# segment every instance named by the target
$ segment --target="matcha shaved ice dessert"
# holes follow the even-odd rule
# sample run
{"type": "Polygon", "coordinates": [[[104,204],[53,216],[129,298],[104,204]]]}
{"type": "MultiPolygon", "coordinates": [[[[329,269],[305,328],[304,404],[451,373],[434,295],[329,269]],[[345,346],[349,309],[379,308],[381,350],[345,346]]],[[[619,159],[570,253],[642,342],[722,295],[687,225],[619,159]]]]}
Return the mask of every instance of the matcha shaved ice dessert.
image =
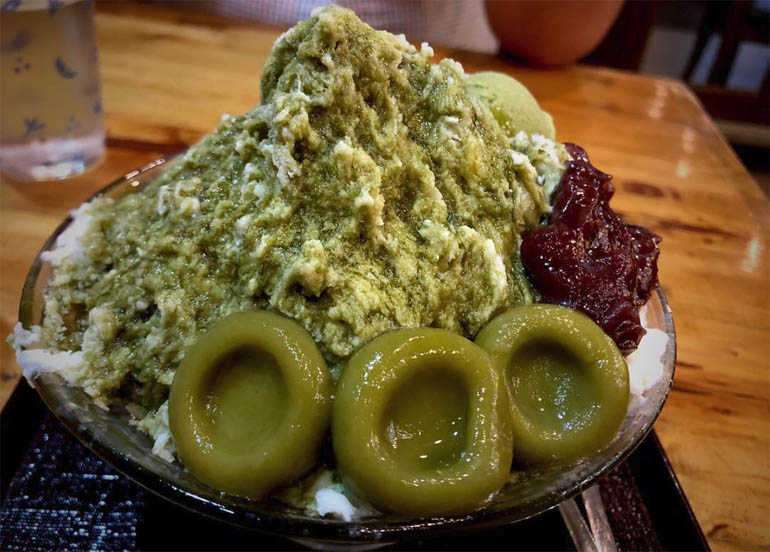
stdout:
{"type": "MultiPolygon", "coordinates": [[[[39,258],[50,265],[40,324],[25,328],[17,324],[10,339],[27,380],[52,371],[110,413],[123,429],[150,436],[153,453],[216,491],[257,501],[270,496],[309,515],[356,519],[384,512],[417,517],[468,513],[488,504],[507,485],[516,485],[510,469],[550,467],[593,457],[616,436],[629,411],[629,389],[639,402],[661,376],[668,338],[662,331],[647,331],[643,308],[657,284],[658,237],[643,228],[626,224],[610,207],[611,177],[595,168],[579,145],[556,143],[553,121],[521,82],[494,71],[469,75],[451,58],[432,64],[433,51],[425,42],[418,50],[403,37],[370,28],[350,10],[330,5],[280,35],[262,71],[260,104],[243,115],[224,115],[215,131],[165,166],[156,179],[119,197],[97,196],[77,209],[54,245],[39,258]],[[658,364],[652,372],[633,367],[652,358],[658,364]],[[624,359],[646,337],[644,353],[624,359]]],[[[52,380],[40,380],[44,397],[52,380]]]]}

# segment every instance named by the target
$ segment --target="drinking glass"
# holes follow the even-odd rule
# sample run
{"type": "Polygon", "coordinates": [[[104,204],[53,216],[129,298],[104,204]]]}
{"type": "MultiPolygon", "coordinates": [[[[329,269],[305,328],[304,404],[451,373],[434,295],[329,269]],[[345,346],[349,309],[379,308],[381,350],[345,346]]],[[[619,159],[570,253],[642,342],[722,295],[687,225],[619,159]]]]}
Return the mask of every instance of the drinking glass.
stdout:
{"type": "Polygon", "coordinates": [[[104,151],[104,126],[100,90],[97,50],[92,0],[0,0],[0,171],[17,180],[28,181],[64,178],[81,173],[100,159],[104,151]]]}

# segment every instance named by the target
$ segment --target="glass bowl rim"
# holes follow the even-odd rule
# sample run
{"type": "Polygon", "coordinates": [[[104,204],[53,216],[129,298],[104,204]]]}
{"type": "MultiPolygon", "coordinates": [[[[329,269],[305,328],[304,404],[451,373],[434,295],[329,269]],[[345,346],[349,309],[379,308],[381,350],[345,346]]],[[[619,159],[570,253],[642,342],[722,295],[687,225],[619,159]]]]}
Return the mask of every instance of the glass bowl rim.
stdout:
{"type": "MultiPolygon", "coordinates": [[[[655,290],[662,309],[666,332],[670,340],[671,353],[665,368],[672,374],[663,391],[660,406],[637,434],[605,463],[586,477],[576,479],[568,485],[527,504],[525,508],[511,507],[495,511],[483,508],[467,514],[405,520],[387,521],[384,516],[351,521],[333,519],[266,515],[257,511],[243,508],[233,508],[188,491],[181,486],[132,461],[129,456],[104,444],[86,427],[58,412],[55,401],[39,378],[35,379],[35,387],[48,408],[70,432],[87,448],[134,482],[164,499],[197,513],[240,527],[296,540],[343,544],[388,543],[407,538],[413,539],[443,536],[449,534],[482,529],[525,520],[548,510],[582,492],[628,457],[649,433],[663,408],[673,383],[676,361],[676,335],[671,310],[660,284],[655,290]]],[[[35,288],[43,263],[39,255],[53,246],[59,236],[73,220],[70,214],[59,225],[43,245],[30,268],[23,287],[19,310],[19,319],[25,327],[30,326],[24,322],[32,320],[35,288]]],[[[177,155],[157,159],[118,178],[86,199],[87,203],[127,184],[137,177],[166,165],[177,155]]]]}

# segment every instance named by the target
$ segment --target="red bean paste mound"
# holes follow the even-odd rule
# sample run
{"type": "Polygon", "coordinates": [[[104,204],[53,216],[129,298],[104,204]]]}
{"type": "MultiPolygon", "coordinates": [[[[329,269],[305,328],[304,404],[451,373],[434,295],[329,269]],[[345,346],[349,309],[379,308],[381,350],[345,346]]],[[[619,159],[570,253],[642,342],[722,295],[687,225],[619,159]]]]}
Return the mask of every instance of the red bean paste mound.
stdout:
{"type": "Polygon", "coordinates": [[[611,177],[592,166],[585,151],[575,144],[565,144],[572,159],[552,197],[553,208],[547,224],[526,234],[521,245],[521,259],[543,301],[582,310],[612,338],[623,353],[627,354],[635,350],[645,331],[640,323],[639,308],[646,303],[657,284],[658,236],[639,226],[628,225],[608,205],[614,192],[611,177]]]}

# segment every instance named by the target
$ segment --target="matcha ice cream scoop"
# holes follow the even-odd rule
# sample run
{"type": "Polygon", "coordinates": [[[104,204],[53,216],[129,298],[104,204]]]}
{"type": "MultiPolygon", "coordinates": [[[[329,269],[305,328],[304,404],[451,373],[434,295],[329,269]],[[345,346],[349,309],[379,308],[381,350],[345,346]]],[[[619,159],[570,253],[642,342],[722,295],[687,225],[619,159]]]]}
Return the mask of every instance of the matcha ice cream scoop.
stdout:
{"type": "Polygon", "coordinates": [[[549,114],[541,109],[536,100],[526,87],[510,76],[496,72],[481,72],[467,76],[467,89],[470,94],[482,100],[489,108],[505,134],[512,136],[521,131],[531,134],[535,133],[541,134],[550,139],[555,139],[555,130],[552,118],[549,114]]]}

